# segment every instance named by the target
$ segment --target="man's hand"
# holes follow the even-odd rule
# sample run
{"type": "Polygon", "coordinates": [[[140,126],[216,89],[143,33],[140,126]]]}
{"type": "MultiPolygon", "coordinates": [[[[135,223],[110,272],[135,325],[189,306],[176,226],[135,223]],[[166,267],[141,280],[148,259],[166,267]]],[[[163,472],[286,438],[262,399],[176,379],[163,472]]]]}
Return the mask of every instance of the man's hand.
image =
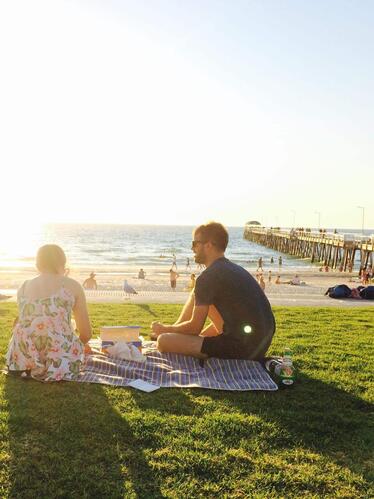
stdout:
{"type": "Polygon", "coordinates": [[[153,321],[151,325],[152,333],[151,337],[153,338],[151,339],[157,339],[157,337],[161,334],[165,332],[166,326],[158,321],[153,321]]]}
{"type": "Polygon", "coordinates": [[[151,325],[152,332],[156,334],[161,334],[164,332],[165,326],[161,322],[157,321],[153,321],[151,325]]]}

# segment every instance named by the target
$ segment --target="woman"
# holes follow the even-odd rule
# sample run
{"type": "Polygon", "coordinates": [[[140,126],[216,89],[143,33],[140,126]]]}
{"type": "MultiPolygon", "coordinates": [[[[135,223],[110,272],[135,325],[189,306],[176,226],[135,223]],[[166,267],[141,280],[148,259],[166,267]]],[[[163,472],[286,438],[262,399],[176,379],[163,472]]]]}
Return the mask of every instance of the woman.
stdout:
{"type": "Polygon", "coordinates": [[[79,373],[83,361],[84,347],[91,337],[91,327],[89,319],[84,291],[78,282],[64,275],[65,271],[66,257],[62,249],[56,245],[44,245],[37,251],[36,266],[39,272],[39,276],[29,281],[25,281],[19,290],[17,296],[19,315],[15,322],[12,336],[7,353],[6,360],[9,371],[29,371],[32,377],[45,381],[59,381],[63,379],[71,379],[79,373]],[[72,311],[80,337],[75,334],[71,321],[72,311]]]}
{"type": "Polygon", "coordinates": [[[195,287],[196,281],[196,277],[194,273],[193,272],[190,276],[190,282],[188,287],[189,289],[189,291],[193,291],[195,287]]]}

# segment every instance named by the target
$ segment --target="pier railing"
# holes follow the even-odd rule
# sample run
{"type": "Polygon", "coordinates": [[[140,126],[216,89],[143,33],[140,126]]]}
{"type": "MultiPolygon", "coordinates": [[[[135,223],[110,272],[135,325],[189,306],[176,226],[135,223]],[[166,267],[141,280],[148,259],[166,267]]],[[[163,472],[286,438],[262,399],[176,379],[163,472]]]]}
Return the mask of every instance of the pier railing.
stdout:
{"type": "Polygon", "coordinates": [[[268,228],[258,226],[246,225],[244,229],[244,238],[248,240],[290,255],[302,258],[308,258],[313,262],[319,263],[341,271],[352,271],[355,263],[356,253],[359,252],[360,267],[366,268],[370,265],[373,266],[373,258],[374,236],[364,236],[360,237],[353,234],[343,234],[320,232],[313,232],[309,230],[295,229],[268,228]]]}

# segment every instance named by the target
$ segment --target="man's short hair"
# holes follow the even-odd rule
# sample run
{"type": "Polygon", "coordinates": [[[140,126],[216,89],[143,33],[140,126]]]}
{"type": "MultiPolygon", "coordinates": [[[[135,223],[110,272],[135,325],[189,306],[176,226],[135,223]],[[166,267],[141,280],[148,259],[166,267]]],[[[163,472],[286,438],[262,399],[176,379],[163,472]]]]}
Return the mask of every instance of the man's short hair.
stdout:
{"type": "Polygon", "coordinates": [[[223,251],[225,251],[228,244],[229,237],[227,229],[221,224],[213,221],[199,226],[195,229],[194,234],[199,233],[205,242],[210,242],[218,248],[223,251]]]}

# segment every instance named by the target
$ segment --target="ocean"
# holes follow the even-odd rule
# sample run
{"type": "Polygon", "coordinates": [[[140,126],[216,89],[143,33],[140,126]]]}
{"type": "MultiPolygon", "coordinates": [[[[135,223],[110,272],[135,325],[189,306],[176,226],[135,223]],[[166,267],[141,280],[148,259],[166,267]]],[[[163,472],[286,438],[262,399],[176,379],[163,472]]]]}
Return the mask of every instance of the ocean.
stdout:
{"type": "MultiPolygon", "coordinates": [[[[37,230],[31,231],[25,236],[15,233],[15,237],[8,236],[0,245],[0,270],[26,270],[34,267],[35,255],[39,246],[48,243],[60,244],[68,257],[68,267],[89,269],[106,273],[117,273],[135,275],[141,267],[148,273],[163,274],[168,273],[172,263],[172,255],[176,254],[178,270],[185,270],[188,257],[193,268],[193,254],[191,250],[192,226],[114,225],[49,224],[37,230]]],[[[311,263],[307,260],[297,259],[247,241],[243,239],[243,227],[228,227],[230,239],[226,254],[228,258],[248,269],[256,268],[260,255],[266,265],[273,256],[275,266],[278,261],[278,257],[282,255],[283,267],[291,269],[311,268],[311,263]]],[[[347,229],[338,231],[341,233],[358,232],[347,229]]],[[[367,230],[368,235],[374,231],[367,230]]]]}

